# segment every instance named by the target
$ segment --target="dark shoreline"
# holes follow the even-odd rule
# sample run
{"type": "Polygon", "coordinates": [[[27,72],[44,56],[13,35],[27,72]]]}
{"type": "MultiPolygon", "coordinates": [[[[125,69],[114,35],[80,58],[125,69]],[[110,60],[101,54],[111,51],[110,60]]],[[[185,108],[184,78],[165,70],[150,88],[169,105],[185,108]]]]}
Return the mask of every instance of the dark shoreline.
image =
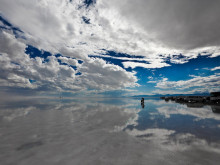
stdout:
{"type": "Polygon", "coordinates": [[[166,102],[171,101],[175,101],[177,103],[181,104],[185,104],[188,106],[186,107],[195,108],[200,108],[207,105],[211,106],[213,112],[216,113],[220,113],[220,97],[204,96],[168,96],[166,97],[160,97],[160,98],[165,100],[166,102]]]}

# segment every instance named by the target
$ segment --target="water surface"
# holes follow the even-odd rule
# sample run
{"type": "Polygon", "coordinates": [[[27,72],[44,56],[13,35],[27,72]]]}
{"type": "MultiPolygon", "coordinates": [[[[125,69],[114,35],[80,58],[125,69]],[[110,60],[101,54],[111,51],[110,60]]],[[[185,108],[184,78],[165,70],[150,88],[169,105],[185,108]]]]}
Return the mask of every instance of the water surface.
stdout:
{"type": "Polygon", "coordinates": [[[5,165],[13,164],[20,165],[56,164],[97,165],[108,164],[117,165],[166,164],[200,164],[215,164],[220,161],[220,113],[213,113],[211,106],[189,105],[180,104],[157,99],[145,99],[145,103],[142,107],[139,98],[102,98],[97,99],[81,98],[79,99],[34,99],[11,101],[5,101],[0,103],[0,164],[5,165]]]}

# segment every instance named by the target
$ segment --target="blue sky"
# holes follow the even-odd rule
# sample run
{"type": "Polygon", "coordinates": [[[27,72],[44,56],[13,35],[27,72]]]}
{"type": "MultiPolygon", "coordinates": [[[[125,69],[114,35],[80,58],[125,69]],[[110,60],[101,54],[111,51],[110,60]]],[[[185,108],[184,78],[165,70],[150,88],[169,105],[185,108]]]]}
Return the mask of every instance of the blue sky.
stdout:
{"type": "Polygon", "coordinates": [[[219,31],[220,25],[218,6],[220,2],[216,1],[211,2],[195,0],[194,2],[187,0],[183,2],[171,0],[167,3],[157,0],[142,0],[135,2],[128,0],[121,2],[114,0],[109,2],[102,0],[82,0],[72,1],[66,0],[62,1],[42,0],[37,2],[32,0],[10,1],[0,1],[0,81],[1,95],[54,95],[73,96],[122,96],[168,94],[189,94],[208,93],[212,91],[220,91],[220,35],[219,31]]]}

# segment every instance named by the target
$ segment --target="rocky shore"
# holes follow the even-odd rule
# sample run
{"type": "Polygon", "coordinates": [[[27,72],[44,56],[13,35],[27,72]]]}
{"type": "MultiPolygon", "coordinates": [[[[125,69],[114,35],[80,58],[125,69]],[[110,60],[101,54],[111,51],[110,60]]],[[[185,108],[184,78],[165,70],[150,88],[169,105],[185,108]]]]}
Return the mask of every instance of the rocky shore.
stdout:
{"type": "Polygon", "coordinates": [[[210,93],[210,96],[173,96],[161,97],[159,98],[163,99],[168,102],[169,101],[175,101],[176,103],[185,104],[188,106],[186,107],[196,107],[194,108],[202,107],[206,105],[210,105],[214,113],[220,113],[220,92],[214,92],[210,93]]]}

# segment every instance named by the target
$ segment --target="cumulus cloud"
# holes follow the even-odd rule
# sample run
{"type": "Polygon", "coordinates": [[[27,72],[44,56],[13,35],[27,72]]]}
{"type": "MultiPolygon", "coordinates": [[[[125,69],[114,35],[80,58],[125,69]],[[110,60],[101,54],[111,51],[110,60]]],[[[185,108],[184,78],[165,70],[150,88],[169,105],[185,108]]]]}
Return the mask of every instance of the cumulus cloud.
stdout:
{"type": "Polygon", "coordinates": [[[206,77],[196,76],[191,79],[187,80],[173,81],[168,81],[167,77],[157,83],[155,87],[162,89],[180,89],[178,90],[188,89],[194,87],[201,87],[203,89],[208,89],[210,91],[212,90],[220,87],[220,77],[217,75],[211,75],[206,77]]]}
{"type": "Polygon", "coordinates": [[[26,45],[24,43],[20,42],[18,42],[16,38],[12,35],[9,33],[2,31],[0,34],[0,45],[1,45],[0,49],[1,53],[3,53],[8,54],[9,58],[12,58],[14,60],[19,60],[20,58],[24,58],[24,54],[23,51],[26,47],[26,45]]]}
{"type": "Polygon", "coordinates": [[[136,86],[137,79],[134,72],[127,72],[125,69],[138,67],[147,68],[159,68],[170,66],[167,61],[177,64],[187,63],[189,59],[196,58],[199,52],[202,55],[213,54],[209,57],[217,57],[220,53],[218,32],[219,20],[217,7],[218,1],[209,2],[205,1],[177,1],[171,0],[167,3],[157,0],[140,1],[136,2],[128,0],[122,2],[114,1],[94,1],[93,5],[85,5],[83,0],[73,1],[66,0],[62,1],[46,0],[34,1],[36,0],[11,0],[9,1],[1,1],[0,6],[1,16],[6,19],[21,30],[22,36],[14,36],[13,31],[8,28],[4,23],[0,21],[4,31],[1,35],[1,62],[5,64],[0,67],[6,69],[1,76],[1,83],[5,85],[10,81],[12,86],[19,82],[25,83],[27,87],[35,88],[40,87],[49,87],[58,89],[62,88],[76,90],[92,89],[105,90],[110,90],[136,86]],[[112,64],[107,64],[105,61],[91,58],[87,55],[96,55],[105,54],[108,50],[133,55],[133,58],[119,57],[113,58],[123,60],[122,64],[124,68],[119,67],[112,64]],[[25,52],[26,45],[31,45],[41,50],[49,51],[53,55],[47,58],[47,62],[38,57],[31,59],[25,52]],[[54,56],[61,53],[60,57],[54,56]],[[77,61],[82,60],[82,65],[77,61]],[[65,65],[61,65],[59,60],[65,65]],[[144,56],[140,59],[138,56],[144,56]],[[74,70],[73,66],[78,68],[74,70]]]}
{"type": "Polygon", "coordinates": [[[171,115],[179,114],[182,115],[189,115],[195,117],[197,120],[208,119],[220,120],[220,116],[217,115],[213,113],[210,113],[212,110],[210,106],[208,106],[201,108],[192,108],[188,107],[185,105],[179,105],[174,108],[174,107],[169,106],[165,105],[165,106],[158,107],[157,110],[160,114],[164,115],[166,118],[170,118],[171,115]]]}
{"type": "Polygon", "coordinates": [[[105,26],[98,24],[103,21],[102,18],[97,17],[96,9],[82,7],[83,1],[72,2],[68,1],[58,1],[42,0],[37,2],[24,0],[22,1],[9,1],[1,2],[1,12],[14,26],[18,26],[24,32],[25,38],[16,38],[9,32],[1,32],[1,62],[5,64],[0,66],[4,71],[1,82],[3,86],[7,86],[8,82],[14,82],[10,86],[28,87],[37,88],[42,87],[52,89],[67,89],[80,91],[81,90],[113,90],[136,86],[137,79],[134,72],[128,72],[120,67],[112,64],[107,64],[104,60],[89,58],[88,54],[97,54],[97,52],[103,52],[101,49],[106,47],[110,42],[105,40],[103,34],[109,41],[109,33],[105,32],[105,26]],[[51,52],[53,55],[46,58],[46,60],[39,57],[31,58],[24,52],[27,44],[33,45],[40,50],[45,50],[51,52]],[[83,19],[85,17],[89,19],[89,23],[85,23],[83,19]],[[56,54],[61,54],[61,57],[53,56],[56,54]],[[28,24],[23,22],[28,20],[28,24]],[[9,12],[9,10],[13,10],[14,12],[9,12]],[[80,63],[77,61],[79,60],[83,61],[80,63]],[[75,66],[77,70],[73,70],[75,66]]]}
{"type": "Polygon", "coordinates": [[[88,88],[104,90],[105,89],[111,90],[115,89],[119,89],[122,87],[133,87],[139,85],[137,84],[136,83],[137,79],[135,76],[135,72],[126,72],[126,70],[118,66],[110,64],[108,64],[104,61],[105,60],[93,58],[95,59],[91,59],[85,63],[80,67],[79,72],[80,72],[84,73],[80,76],[80,84],[83,85],[90,87],[88,88]]]}
{"type": "MultiPolygon", "coordinates": [[[[88,89],[93,90],[112,90],[135,86],[138,84],[136,84],[137,78],[134,76],[135,72],[127,72],[120,67],[112,64],[107,64],[104,60],[100,59],[96,59],[84,58],[84,60],[81,64],[75,59],[69,57],[59,56],[60,57],[52,56],[48,56],[46,60],[40,57],[30,58],[30,56],[25,53],[26,46],[23,42],[18,40],[11,34],[4,31],[0,33],[1,38],[0,42],[2,43],[0,47],[1,52],[0,59],[1,64],[0,68],[2,72],[0,82],[1,86],[6,86],[28,88],[36,89],[38,88],[42,88],[45,90],[50,90],[54,89],[59,90],[65,90],[80,91],[88,89]],[[76,67],[77,71],[72,68],[74,66],[76,67]],[[81,75],[76,75],[76,73],[81,73],[81,75]],[[11,49],[12,45],[15,49],[11,49]],[[60,64],[58,60],[62,61],[60,64]]],[[[73,55],[67,52],[63,51],[65,55],[69,56],[73,55]]]]}
{"type": "Polygon", "coordinates": [[[37,57],[35,59],[31,59],[25,52],[26,45],[17,39],[11,34],[5,32],[1,32],[1,43],[0,50],[1,55],[0,56],[0,61],[1,65],[0,68],[2,72],[1,77],[1,86],[12,86],[32,88],[36,88],[47,84],[48,88],[55,87],[58,82],[60,82],[56,80],[61,80],[60,85],[65,86],[65,81],[74,80],[75,75],[75,71],[71,68],[67,66],[59,65],[55,56],[48,57],[48,63],[43,62],[43,58],[37,57]],[[32,82],[29,80],[33,80],[32,82]]]}
{"type": "Polygon", "coordinates": [[[74,66],[78,66],[79,65],[77,60],[75,59],[73,59],[65,57],[58,57],[57,59],[61,60],[62,63],[66,63],[66,64],[74,66]]]}
{"type": "Polygon", "coordinates": [[[137,67],[148,68],[161,68],[166,66],[170,66],[170,65],[164,62],[161,62],[161,60],[157,60],[155,59],[152,61],[151,59],[149,64],[144,63],[130,62],[123,62],[124,67],[127,68],[131,67],[132,69],[137,67]]]}
{"type": "MultiPolygon", "coordinates": [[[[206,37],[211,39],[216,31],[208,28],[217,28],[218,13],[212,12],[211,7],[216,6],[216,1],[210,2],[207,9],[199,13],[200,20],[197,19],[197,12],[199,7],[203,9],[207,2],[204,1],[200,2],[197,1],[190,4],[188,0],[183,2],[170,1],[166,3],[158,0],[154,1],[151,0],[134,2],[128,0],[120,2],[114,0],[109,2],[100,0],[88,7],[83,7],[83,0],[69,2],[68,0],[63,1],[41,0],[37,2],[33,0],[26,0],[18,1],[13,0],[1,2],[1,12],[6,18],[25,32],[25,36],[28,40],[26,42],[42,49],[52,52],[60,52],[68,50],[68,55],[84,58],[89,54],[98,54],[103,52],[102,49],[135,55],[144,55],[149,63],[156,62],[151,65],[142,64],[137,62],[129,63],[125,63],[125,66],[136,67],[158,68],[169,65],[158,55],[163,54],[164,58],[169,57],[173,63],[185,63],[191,58],[195,58],[200,53],[210,53],[216,56],[220,50],[214,43],[218,41],[210,42],[203,47],[196,41],[203,42],[209,42],[204,39],[206,37]],[[169,55],[182,53],[186,58],[179,59],[169,55]],[[203,23],[202,20],[207,21],[204,17],[210,13],[210,24],[203,23]],[[187,47],[196,47],[195,44],[202,48],[192,50],[187,47]],[[89,19],[89,23],[86,23],[83,18],[89,19]],[[209,25],[216,21],[215,27],[209,25]],[[188,20],[190,11],[192,18],[188,20]],[[205,35],[200,35],[203,31],[205,31],[205,35]],[[200,38],[192,36],[197,34],[200,38]],[[29,23],[24,23],[27,19],[29,23]],[[174,49],[169,47],[179,47],[174,49]],[[195,29],[198,34],[193,32],[195,29]],[[185,7],[184,11],[181,6],[185,7]],[[209,31],[210,35],[206,35],[209,31]]],[[[217,34],[215,36],[217,41],[217,34]]]]}

